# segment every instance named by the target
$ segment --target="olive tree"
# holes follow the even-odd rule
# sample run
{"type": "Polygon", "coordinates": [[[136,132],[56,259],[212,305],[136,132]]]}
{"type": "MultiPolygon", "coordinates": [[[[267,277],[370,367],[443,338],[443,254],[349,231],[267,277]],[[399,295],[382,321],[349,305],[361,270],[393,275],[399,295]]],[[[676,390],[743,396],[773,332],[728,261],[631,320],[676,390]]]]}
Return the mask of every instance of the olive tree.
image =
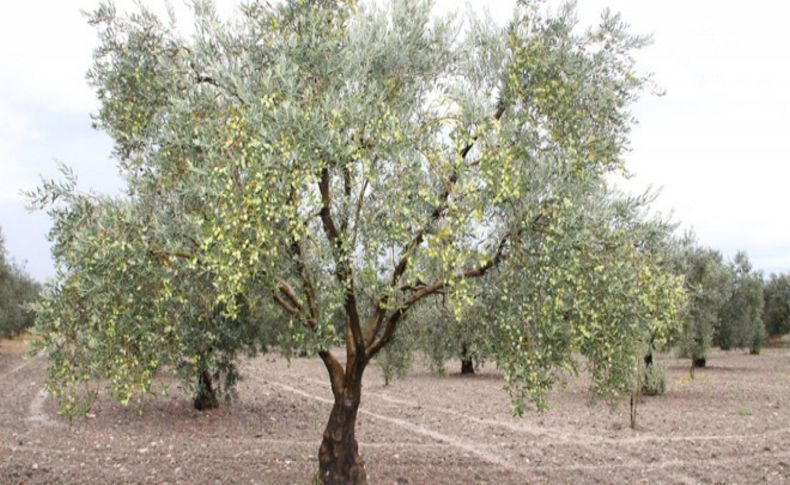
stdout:
{"type": "Polygon", "coordinates": [[[688,300],[683,310],[683,324],[680,340],[680,353],[691,358],[693,367],[705,367],[707,355],[712,343],[715,330],[719,327],[719,315],[732,294],[732,276],[719,251],[699,246],[694,237],[689,234],[679,241],[676,262],[678,269],[685,277],[688,300]]]}
{"type": "Polygon", "coordinates": [[[111,393],[124,404],[154,392],[153,379],[160,369],[170,369],[194,392],[194,408],[202,410],[218,407],[221,395],[231,398],[238,375],[234,364],[239,353],[255,353],[265,342],[257,329],[254,299],[238,297],[239,310],[234,318],[228,318],[216,301],[210,274],[197,263],[177,256],[191,238],[189,223],[172,210],[184,199],[157,197],[155,205],[141,203],[140,199],[114,198],[77,192],[74,174],[62,166],[64,181],[47,180],[35,191],[29,194],[33,205],[47,210],[53,221],[50,237],[57,273],[37,304],[36,347],[46,351],[50,361],[48,387],[61,402],[61,412],[68,416],[87,411],[96,394],[91,384],[104,379],[111,393]],[[165,244],[175,252],[169,255],[163,248],[165,244]]]}
{"type": "Polygon", "coordinates": [[[771,337],[790,333],[790,275],[786,274],[771,274],[764,284],[764,320],[766,331],[771,337]]]}
{"type": "Polygon", "coordinates": [[[733,274],[732,289],[729,299],[721,309],[719,322],[715,335],[717,344],[724,350],[735,348],[749,348],[752,354],[759,354],[761,348],[766,336],[763,314],[764,302],[762,274],[753,270],[747,254],[742,251],[738,251],[730,263],[730,270],[733,274]]]}
{"type": "MultiPolygon", "coordinates": [[[[232,23],[218,18],[208,2],[196,3],[195,35],[188,39],[144,9],[130,16],[119,16],[110,4],[101,5],[90,18],[102,39],[90,77],[101,103],[95,122],[114,139],[119,164],[129,183],[132,208],[173,194],[188,195],[199,203],[182,205],[176,221],[189,220],[195,245],[184,246],[164,219],[160,254],[210,275],[213,300],[226,319],[236,319],[243,310],[239,296],[267,295],[287,320],[285,338],[316,351],[326,367],[334,401],[319,450],[319,483],[366,483],[366,475],[354,432],[367,364],[396,339],[407,316],[442,294],[459,304],[473,304],[480,285],[493,286],[500,303],[493,319],[479,322],[499,328],[495,354],[517,411],[530,400],[542,407],[546,390],[581,356],[586,357],[594,390],[605,395],[630,390],[635,352],[634,345],[644,326],[629,318],[608,318],[629,304],[651,309],[648,319],[663,323],[668,305],[658,304],[666,282],[649,257],[632,244],[615,244],[617,252],[604,251],[609,240],[628,240],[629,224],[612,224],[576,233],[566,232],[566,222],[582,211],[575,195],[601,189],[607,175],[622,169],[631,121],[629,107],[647,80],[635,72],[630,53],[645,41],[629,34],[618,16],[606,13],[598,27],[580,33],[571,6],[546,14],[538,2],[520,1],[506,29],[472,17],[465,23],[430,17],[430,1],[411,0],[359,6],[355,0],[291,1],[275,5],[252,1],[232,23]],[[329,350],[340,341],[345,345],[345,360],[329,350]]],[[[176,271],[165,263],[151,266],[151,284],[163,285],[176,271]]]]}
{"type": "Polygon", "coordinates": [[[10,259],[6,253],[5,246],[5,240],[0,230],[0,338],[12,337],[25,331],[34,324],[34,313],[28,309],[28,305],[36,300],[41,286],[25,272],[24,267],[10,259]]]}

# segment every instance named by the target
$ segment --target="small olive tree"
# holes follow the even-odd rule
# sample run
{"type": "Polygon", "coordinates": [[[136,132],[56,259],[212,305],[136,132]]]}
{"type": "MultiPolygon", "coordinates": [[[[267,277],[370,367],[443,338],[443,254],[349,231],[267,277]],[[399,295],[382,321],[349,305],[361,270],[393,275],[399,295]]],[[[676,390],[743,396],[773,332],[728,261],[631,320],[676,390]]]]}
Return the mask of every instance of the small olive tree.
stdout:
{"type": "MultiPolygon", "coordinates": [[[[334,401],[319,450],[319,483],[366,483],[366,475],[354,434],[362,394],[362,378],[368,363],[396,339],[408,314],[443,294],[457,303],[473,304],[482,280],[489,275],[499,302],[493,317],[479,322],[500,329],[494,355],[518,411],[530,400],[540,405],[561,370],[574,367],[579,356],[587,358],[594,390],[608,396],[632,388],[635,345],[645,327],[637,320],[610,317],[620,311],[633,316],[632,306],[651,310],[640,317],[665,322],[668,307],[658,294],[669,289],[653,261],[634,246],[622,243],[633,228],[625,223],[569,234],[564,223],[585,208],[574,206],[577,194],[599,189],[608,174],[621,170],[631,122],[628,107],[646,81],[634,71],[630,52],[645,40],[629,35],[619,18],[606,12],[597,28],[579,33],[571,6],[546,15],[537,2],[521,1],[505,30],[473,18],[466,24],[431,18],[429,1],[403,0],[360,8],[355,0],[294,0],[275,5],[252,1],[233,24],[219,20],[208,2],[197,2],[195,36],[187,40],[146,10],[125,18],[105,3],[90,17],[101,37],[91,78],[102,104],[95,122],[115,140],[118,161],[129,182],[132,208],[187,195],[197,203],[180,205],[172,224],[160,219],[162,254],[169,262],[180,259],[209,276],[214,304],[226,318],[237,319],[242,311],[239,296],[267,295],[287,319],[284,338],[316,351],[325,365],[334,401]],[[188,219],[195,244],[183,249],[176,224],[188,219]],[[345,361],[329,350],[340,341],[345,344],[345,361]],[[605,250],[612,239],[617,251],[605,250]]],[[[151,285],[164,286],[181,265],[151,264],[151,285]]]]}

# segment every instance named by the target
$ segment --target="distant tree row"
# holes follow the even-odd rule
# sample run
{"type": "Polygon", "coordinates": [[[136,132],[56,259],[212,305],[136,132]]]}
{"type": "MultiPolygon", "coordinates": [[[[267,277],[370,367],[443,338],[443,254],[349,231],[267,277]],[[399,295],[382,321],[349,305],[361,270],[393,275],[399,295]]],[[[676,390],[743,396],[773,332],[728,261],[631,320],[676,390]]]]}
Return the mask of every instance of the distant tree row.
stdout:
{"type": "Polygon", "coordinates": [[[0,230],[0,338],[5,338],[15,336],[33,325],[34,317],[33,312],[28,310],[25,304],[37,298],[39,291],[39,285],[25,272],[23,267],[12,260],[6,255],[4,238],[0,230]]]}
{"type": "Polygon", "coordinates": [[[726,350],[736,348],[749,349],[752,354],[758,355],[767,337],[780,335],[790,332],[790,275],[773,275],[764,280],[762,273],[753,269],[747,254],[740,250],[727,264],[719,251],[700,246],[691,235],[678,240],[675,258],[676,270],[685,275],[688,302],[683,313],[683,323],[680,341],[680,353],[691,358],[694,366],[701,367],[705,366],[708,350],[714,345],[726,350]]]}

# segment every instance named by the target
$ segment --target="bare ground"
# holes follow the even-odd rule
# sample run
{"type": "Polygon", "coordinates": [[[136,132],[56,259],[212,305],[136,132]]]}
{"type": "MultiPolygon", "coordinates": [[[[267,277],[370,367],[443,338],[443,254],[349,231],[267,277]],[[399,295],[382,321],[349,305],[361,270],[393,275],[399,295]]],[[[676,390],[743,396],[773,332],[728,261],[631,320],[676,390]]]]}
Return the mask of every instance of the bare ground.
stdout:
{"type": "MultiPolygon", "coordinates": [[[[790,483],[790,350],[769,349],[757,357],[737,352],[714,352],[706,369],[697,370],[694,381],[689,379],[687,361],[668,359],[668,392],[664,396],[645,398],[640,407],[640,429],[629,429],[627,402],[612,408],[604,404],[590,407],[583,381],[575,380],[551,395],[549,413],[512,417],[501,377],[492,367],[473,377],[437,377],[419,368],[407,379],[384,387],[380,372],[373,364],[367,371],[357,435],[371,484],[674,483],[790,483]]],[[[47,366],[42,358],[26,359],[20,342],[3,341],[0,350],[0,483],[253,483],[272,484],[309,483],[317,467],[317,450],[332,401],[324,370],[318,359],[285,360],[266,357],[244,362],[238,401],[230,407],[203,413],[192,410],[190,397],[179,393],[146,402],[143,406],[125,408],[103,397],[88,418],[70,424],[57,417],[54,401],[41,390],[47,366]]]]}

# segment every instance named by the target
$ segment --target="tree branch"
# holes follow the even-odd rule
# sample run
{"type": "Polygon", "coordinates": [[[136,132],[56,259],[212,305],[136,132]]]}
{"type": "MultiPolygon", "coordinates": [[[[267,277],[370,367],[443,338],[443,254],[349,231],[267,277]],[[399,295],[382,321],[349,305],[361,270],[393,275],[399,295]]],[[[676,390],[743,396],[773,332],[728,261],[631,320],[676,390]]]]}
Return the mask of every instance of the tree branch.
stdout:
{"type": "MultiPolygon", "coordinates": [[[[421,244],[426,234],[429,225],[439,219],[446,208],[449,197],[458,179],[459,173],[455,170],[450,177],[448,186],[441,195],[439,204],[435,207],[430,216],[429,220],[418,232],[404,250],[394,271],[391,280],[391,286],[395,286],[400,278],[407,268],[412,251],[421,244]]],[[[480,136],[475,136],[459,153],[461,158],[465,160],[480,136]]],[[[501,118],[505,111],[505,107],[504,103],[501,99],[492,118],[497,121],[501,118]]]]}
{"type": "Polygon", "coordinates": [[[227,88],[218,83],[213,77],[206,75],[196,74],[194,79],[197,84],[208,84],[215,87],[221,91],[226,91],[239,101],[242,105],[246,105],[246,103],[239,95],[239,94],[230,89],[227,88]]]}
{"type": "MultiPolygon", "coordinates": [[[[398,262],[393,271],[390,281],[390,286],[394,288],[407,269],[413,251],[422,243],[430,225],[439,219],[445,210],[452,190],[458,179],[459,173],[454,170],[444,191],[440,197],[440,201],[431,213],[428,221],[415,235],[403,250],[398,262]]],[[[376,336],[380,331],[383,320],[383,308],[386,303],[385,297],[379,300],[374,316],[370,321],[365,333],[365,343],[367,347],[371,347],[376,336]]],[[[459,153],[464,161],[480,137],[475,136],[459,153]]],[[[506,109],[504,101],[500,98],[493,116],[494,121],[500,120],[506,109]]]]}
{"type": "MultiPolygon", "coordinates": [[[[401,306],[388,318],[384,333],[378,341],[369,343],[367,349],[368,358],[372,358],[392,339],[400,319],[410,308],[420,300],[430,295],[440,292],[448,286],[448,281],[440,280],[428,285],[421,282],[417,285],[404,285],[401,289],[413,291],[401,306]]],[[[493,255],[480,266],[466,270],[457,275],[454,279],[469,279],[482,277],[490,270],[503,262],[507,256],[505,252],[511,233],[502,236],[493,255]]],[[[526,224],[517,231],[514,237],[518,241],[527,228],[538,223],[545,214],[542,210],[530,223],[526,224]]]]}
{"type": "Polygon", "coordinates": [[[319,213],[326,236],[332,245],[336,268],[336,277],[343,286],[345,291],[344,306],[348,320],[349,333],[347,331],[347,353],[349,358],[347,364],[347,371],[350,371],[354,364],[361,363],[365,358],[365,345],[361,329],[356,299],[352,272],[350,264],[343,248],[343,243],[331,214],[330,176],[328,168],[323,168],[321,172],[321,179],[319,183],[319,187],[322,199],[322,207],[319,213]],[[359,360],[354,360],[355,355],[359,356],[359,360]]]}
{"type": "Polygon", "coordinates": [[[337,397],[343,394],[345,382],[344,375],[344,369],[331,352],[327,350],[319,351],[319,355],[324,363],[329,375],[333,394],[337,397]]]}

